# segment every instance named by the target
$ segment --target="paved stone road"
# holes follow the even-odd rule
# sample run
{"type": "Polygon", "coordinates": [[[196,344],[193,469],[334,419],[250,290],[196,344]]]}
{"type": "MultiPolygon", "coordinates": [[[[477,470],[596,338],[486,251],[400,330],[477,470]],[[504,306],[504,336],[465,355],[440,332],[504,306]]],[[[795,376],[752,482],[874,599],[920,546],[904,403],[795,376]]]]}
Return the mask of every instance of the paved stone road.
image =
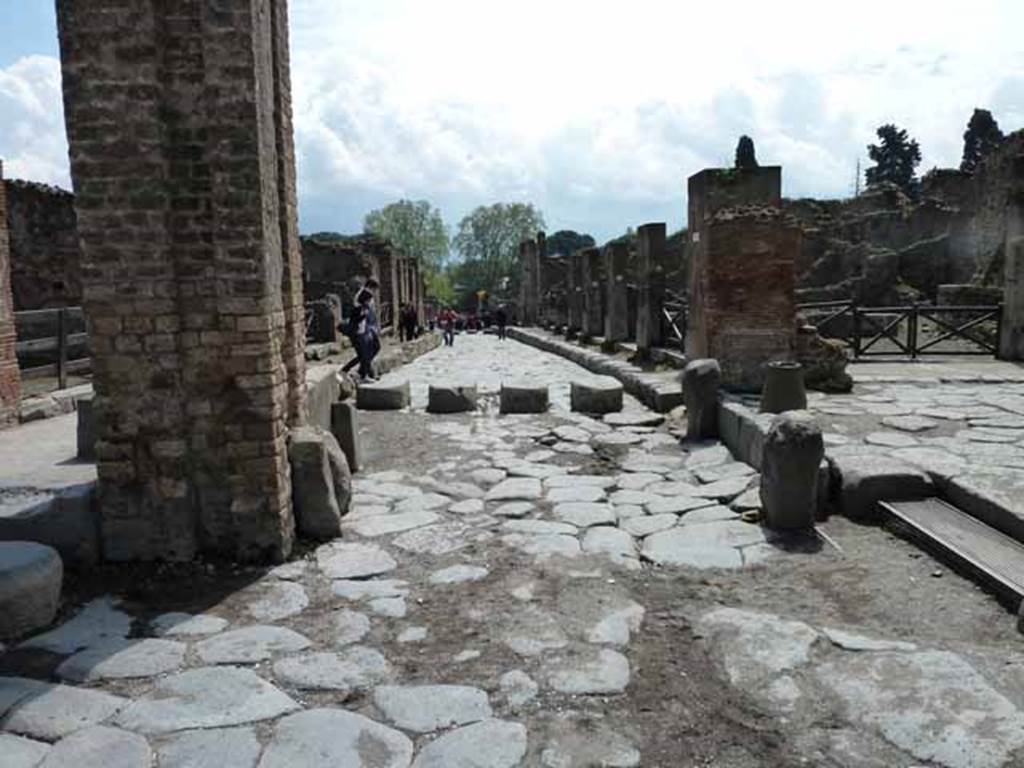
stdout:
{"type": "Polygon", "coordinates": [[[56,682],[0,677],[0,750],[4,766],[133,766],[243,768],[289,766],[462,768],[613,766],[1013,766],[1024,760],[1024,659],[1009,616],[956,576],[920,581],[936,565],[883,532],[838,521],[825,526],[846,552],[813,541],[772,539],[738,514],[757,507],[755,474],[716,444],[680,444],[672,426],[628,397],[625,412],[597,420],[568,412],[568,380],[591,376],[572,364],[510,341],[462,334],[453,349],[438,349],[393,375],[413,382],[412,412],[362,414],[369,467],[359,478],[344,536],[266,574],[202,612],[151,615],[110,596],[91,602],[59,628],[27,640],[21,647],[57,655],[56,682]],[[494,397],[504,376],[550,382],[554,408],[546,415],[501,417],[494,397]],[[439,417],[421,413],[429,380],[480,384],[486,396],[480,414],[439,417]],[[960,620],[956,627],[940,612],[948,605],[960,620]],[[885,590],[877,575],[901,580],[885,590]]]}

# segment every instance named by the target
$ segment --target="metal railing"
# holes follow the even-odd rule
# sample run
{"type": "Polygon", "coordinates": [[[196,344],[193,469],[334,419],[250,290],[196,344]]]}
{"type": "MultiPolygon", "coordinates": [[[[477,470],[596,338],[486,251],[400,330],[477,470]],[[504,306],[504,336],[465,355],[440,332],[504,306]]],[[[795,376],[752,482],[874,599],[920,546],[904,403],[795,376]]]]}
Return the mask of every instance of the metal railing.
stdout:
{"type": "Polygon", "coordinates": [[[29,310],[14,313],[15,326],[19,329],[15,349],[19,361],[20,375],[24,378],[56,376],[60,390],[66,388],[69,373],[88,372],[92,362],[87,353],[79,357],[71,358],[73,350],[86,350],[88,337],[86,332],[70,332],[75,320],[82,326],[84,320],[81,306],[51,309],[29,310]],[[54,335],[29,335],[24,329],[39,324],[47,328],[56,326],[54,335]],[[50,363],[36,364],[39,359],[52,359],[50,363]]]}
{"type": "Polygon", "coordinates": [[[1002,322],[1002,305],[937,305],[921,304],[863,307],[850,300],[798,304],[798,310],[805,312],[821,311],[827,313],[825,317],[811,321],[822,337],[836,339],[848,345],[854,357],[906,355],[913,359],[922,354],[937,355],[997,355],[1002,322]],[[954,349],[938,347],[951,340],[962,342],[954,349]]]}

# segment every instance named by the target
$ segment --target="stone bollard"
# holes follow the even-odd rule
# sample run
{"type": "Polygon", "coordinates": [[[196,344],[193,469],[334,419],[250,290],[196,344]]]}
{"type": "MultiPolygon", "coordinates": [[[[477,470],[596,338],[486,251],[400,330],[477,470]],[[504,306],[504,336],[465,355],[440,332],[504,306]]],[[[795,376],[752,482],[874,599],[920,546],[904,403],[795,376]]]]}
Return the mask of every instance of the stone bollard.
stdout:
{"type": "Polygon", "coordinates": [[[319,540],[327,540],[341,535],[341,519],[348,511],[351,498],[351,477],[346,458],[333,434],[310,427],[298,427],[290,432],[288,448],[291,473],[293,505],[297,531],[302,535],[319,540]]]}
{"type": "Polygon", "coordinates": [[[803,410],[808,406],[802,365],[797,362],[778,361],[767,364],[765,382],[763,387],[760,408],[761,412],[770,413],[779,413],[795,410],[803,410]]]}
{"type": "Polygon", "coordinates": [[[805,411],[788,411],[774,418],[765,440],[762,460],[760,494],[766,526],[779,529],[802,529],[812,527],[815,521],[818,502],[817,492],[819,469],[824,453],[824,444],[821,430],[811,415],[805,411]]]}
{"type": "Polygon", "coordinates": [[[361,465],[361,456],[360,441],[358,430],[358,413],[352,401],[346,401],[336,402],[331,405],[331,432],[337,440],[347,460],[351,473],[357,473],[361,465]]]}
{"type": "Polygon", "coordinates": [[[719,390],[721,379],[721,370],[718,362],[713,359],[697,359],[686,364],[682,377],[683,396],[687,414],[687,437],[693,439],[717,438],[719,434],[718,412],[719,390]]]}

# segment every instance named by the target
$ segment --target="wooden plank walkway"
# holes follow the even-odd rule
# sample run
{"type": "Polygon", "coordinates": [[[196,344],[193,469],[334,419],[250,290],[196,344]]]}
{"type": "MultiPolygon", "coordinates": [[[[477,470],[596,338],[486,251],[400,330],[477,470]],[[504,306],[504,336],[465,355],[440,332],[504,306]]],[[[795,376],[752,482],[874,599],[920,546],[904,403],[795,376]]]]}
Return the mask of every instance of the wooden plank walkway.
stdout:
{"type": "Polygon", "coordinates": [[[918,501],[894,502],[881,501],[880,506],[892,518],[910,529],[913,536],[965,569],[977,580],[994,589],[1004,597],[1016,604],[1024,600],[1024,545],[938,498],[929,498],[918,501]]]}

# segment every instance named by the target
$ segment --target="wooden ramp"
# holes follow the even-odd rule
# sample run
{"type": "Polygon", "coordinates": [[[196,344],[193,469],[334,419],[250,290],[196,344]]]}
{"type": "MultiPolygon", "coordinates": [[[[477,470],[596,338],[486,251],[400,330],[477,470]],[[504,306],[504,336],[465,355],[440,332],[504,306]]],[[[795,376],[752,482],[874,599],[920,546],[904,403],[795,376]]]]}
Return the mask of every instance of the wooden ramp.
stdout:
{"type": "Polygon", "coordinates": [[[1024,545],[940,499],[929,498],[917,501],[892,502],[882,501],[878,504],[889,517],[909,529],[911,536],[955,566],[966,571],[976,580],[993,589],[1016,608],[1024,597],[1024,545]]]}

